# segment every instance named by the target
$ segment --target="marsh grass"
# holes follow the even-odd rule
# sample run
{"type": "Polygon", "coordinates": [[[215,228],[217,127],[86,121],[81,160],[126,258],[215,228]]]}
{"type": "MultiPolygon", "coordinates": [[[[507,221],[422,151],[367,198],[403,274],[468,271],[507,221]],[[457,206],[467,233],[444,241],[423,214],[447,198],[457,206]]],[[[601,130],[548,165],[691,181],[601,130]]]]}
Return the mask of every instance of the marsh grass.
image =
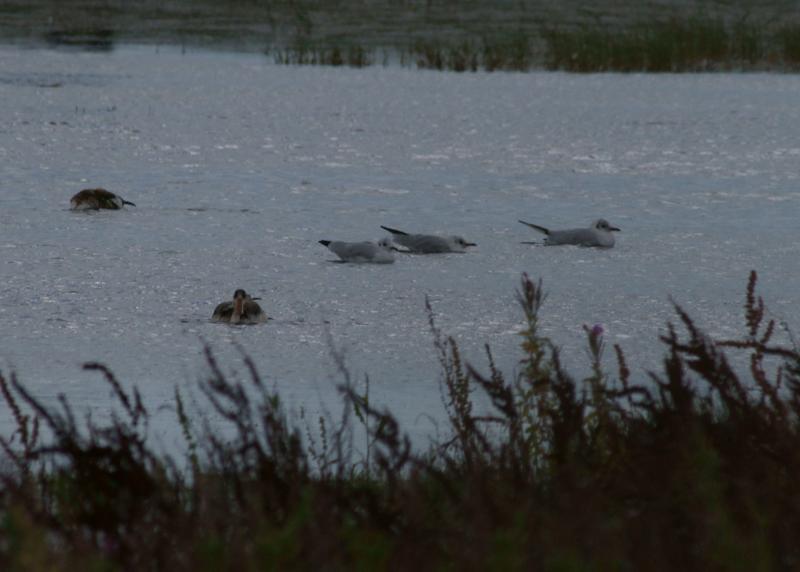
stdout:
{"type": "MultiPolygon", "coordinates": [[[[800,68],[800,25],[787,23],[777,27],[773,24],[751,22],[745,17],[728,23],[720,17],[695,16],[673,17],[665,21],[640,21],[616,28],[595,24],[562,27],[545,25],[536,29],[515,29],[463,35],[447,34],[414,40],[410,45],[396,47],[397,58],[384,56],[383,62],[398,60],[403,66],[460,72],[474,71],[528,71],[536,69],[561,70],[575,72],[685,72],[776,69],[790,71],[800,68]]],[[[342,49],[293,45],[283,49],[277,63],[366,66],[377,62],[373,50],[362,48],[362,53],[344,58],[342,49]]]]}
{"type": "Polygon", "coordinates": [[[487,35],[475,41],[465,40],[458,42],[434,39],[417,41],[403,58],[404,62],[414,62],[418,68],[454,71],[458,72],[483,70],[488,71],[504,70],[509,71],[525,71],[535,67],[536,63],[531,35],[522,30],[516,30],[502,35],[487,35]]]}
{"type": "Polygon", "coordinates": [[[205,352],[208,372],[200,387],[210,410],[229,430],[188,416],[179,392],[175,397],[178,423],[186,441],[186,460],[153,451],[147,436],[151,415],[136,390],[128,391],[102,364],[87,364],[85,369],[100,375],[115,396],[116,406],[108,424],[80,421],[64,398],[59,407],[47,407],[13,376],[0,378],[0,393],[18,428],[0,442],[13,467],[3,471],[0,492],[0,568],[7,570],[97,570],[492,569],[515,570],[630,569],[635,570],[796,569],[800,561],[800,479],[800,353],[791,336],[787,345],[774,342],[777,329],[757,291],[754,272],[747,283],[741,338],[721,340],[709,338],[677,304],[675,320],[660,338],[666,350],[661,368],[649,373],[650,383],[635,384],[621,346],[613,345],[613,368],[605,366],[608,349],[601,326],[585,327],[590,371],[575,379],[564,366],[568,358],[539,330],[539,310],[547,302],[541,284],[524,275],[517,296],[524,317],[518,373],[511,379],[497,369],[487,345],[485,367],[464,363],[456,340],[440,330],[428,305],[434,349],[441,364],[440,384],[450,432],[427,451],[415,451],[391,412],[369,401],[369,383],[358,389],[339,359],[344,414],[337,423],[322,420],[316,436],[290,420],[277,393],[266,386],[252,361],[244,355],[244,374],[226,374],[208,347],[205,352]],[[365,427],[367,455],[352,448],[352,423],[365,427]],[[740,372],[730,364],[732,354],[745,355],[747,366],[740,372]],[[491,407],[477,407],[476,393],[488,399],[491,407]]]}
{"type": "Polygon", "coordinates": [[[784,25],[778,32],[778,37],[780,44],[780,52],[783,56],[784,60],[796,68],[800,62],[800,26],[784,25]]]}
{"type": "Polygon", "coordinates": [[[605,71],[684,72],[761,69],[795,69],[800,62],[794,43],[800,34],[800,26],[787,24],[778,29],[771,25],[753,23],[744,18],[726,24],[722,19],[703,16],[693,16],[686,18],[673,18],[668,21],[651,23],[642,22],[621,30],[608,30],[590,27],[566,30],[556,28],[547,30],[542,34],[547,45],[546,69],[580,72],[600,72],[605,71]]]}
{"type": "Polygon", "coordinates": [[[682,11],[671,3],[647,2],[637,6],[609,3],[589,8],[566,4],[562,7],[533,2],[397,2],[393,1],[345,2],[338,0],[267,2],[256,0],[144,0],[136,3],[117,0],[84,0],[75,3],[52,0],[9,0],[0,4],[0,39],[102,51],[112,50],[116,43],[148,43],[265,52],[280,64],[297,65],[364,66],[393,63],[427,69],[459,71],[523,71],[544,69],[583,72],[622,71],[684,72],[728,70],[766,70],[793,71],[800,68],[800,24],[791,5],[774,1],[758,6],[735,2],[712,2],[682,11]]]}
{"type": "Polygon", "coordinates": [[[354,67],[358,68],[373,65],[376,59],[376,50],[371,50],[359,45],[325,46],[315,44],[306,40],[297,40],[285,48],[275,48],[267,50],[267,54],[272,54],[275,63],[285,65],[320,65],[337,67],[342,66],[354,67]]]}

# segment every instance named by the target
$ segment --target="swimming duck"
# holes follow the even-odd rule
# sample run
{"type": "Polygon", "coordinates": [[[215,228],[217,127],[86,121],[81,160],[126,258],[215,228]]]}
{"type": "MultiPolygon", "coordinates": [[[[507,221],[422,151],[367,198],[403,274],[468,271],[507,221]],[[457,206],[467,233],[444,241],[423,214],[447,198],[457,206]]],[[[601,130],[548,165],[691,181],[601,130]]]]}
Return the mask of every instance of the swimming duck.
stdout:
{"type": "Polygon", "coordinates": [[[125,200],[111,192],[101,188],[87,189],[82,190],[73,196],[70,201],[70,206],[71,210],[91,210],[108,209],[115,210],[120,209],[125,205],[137,206],[133,203],[125,200]]]}
{"type": "Polygon", "coordinates": [[[263,323],[268,319],[261,307],[254,301],[260,298],[253,298],[242,289],[237,289],[234,293],[232,300],[223,302],[217,305],[212,316],[212,320],[218,322],[224,322],[232,324],[252,324],[263,323]]]}

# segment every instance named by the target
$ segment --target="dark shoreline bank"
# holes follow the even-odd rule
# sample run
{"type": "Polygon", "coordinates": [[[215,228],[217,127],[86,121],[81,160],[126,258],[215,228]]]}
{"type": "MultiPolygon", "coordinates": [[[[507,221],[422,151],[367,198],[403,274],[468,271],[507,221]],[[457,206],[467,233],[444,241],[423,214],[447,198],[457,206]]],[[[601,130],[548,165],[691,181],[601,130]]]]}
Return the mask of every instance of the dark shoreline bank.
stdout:
{"type": "Polygon", "coordinates": [[[702,5],[677,3],[610,4],[586,9],[579,3],[513,2],[388,2],[345,3],[332,1],[282,2],[186,0],[146,1],[133,4],[118,0],[88,0],[64,3],[53,0],[13,0],[0,5],[0,41],[20,45],[110,51],[118,44],[159,44],[266,54],[280,64],[351,66],[398,64],[411,67],[458,71],[497,71],[561,70],[579,72],[795,71],[800,68],[800,16],[780,2],[767,3],[756,11],[744,3],[707,2],[702,5]]]}

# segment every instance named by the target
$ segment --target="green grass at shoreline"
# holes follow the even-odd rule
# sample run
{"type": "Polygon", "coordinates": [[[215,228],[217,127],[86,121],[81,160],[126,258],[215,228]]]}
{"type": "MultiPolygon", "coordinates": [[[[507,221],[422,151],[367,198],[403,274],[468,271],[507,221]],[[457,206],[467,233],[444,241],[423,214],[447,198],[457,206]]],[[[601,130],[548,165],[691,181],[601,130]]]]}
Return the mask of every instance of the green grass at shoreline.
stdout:
{"type": "Polygon", "coordinates": [[[619,569],[644,570],[791,570],[800,562],[797,534],[800,530],[800,432],[800,352],[790,335],[788,345],[774,341],[777,327],[756,291],[756,275],[752,273],[746,290],[742,337],[717,341],[704,334],[680,307],[661,340],[666,350],[662,366],[645,386],[631,382],[631,365],[619,346],[607,347],[601,326],[585,327],[590,370],[584,378],[574,378],[564,367],[569,360],[539,330],[539,311],[546,298],[541,285],[524,275],[517,295],[526,324],[521,333],[519,374],[509,379],[494,366],[489,347],[483,368],[464,363],[456,341],[437,328],[432,308],[428,308],[448,426],[427,451],[415,451],[391,412],[369,401],[369,383],[354,383],[340,357],[342,416],[290,422],[277,393],[267,387],[251,361],[245,356],[243,377],[230,377],[207,348],[208,374],[200,387],[215,418],[226,420],[229,431],[222,433],[187,411],[177,390],[173,409],[186,442],[186,459],[175,459],[152,449],[147,438],[151,415],[135,389],[127,391],[101,363],[84,366],[104,378],[115,396],[118,415],[106,424],[78,421],[66,400],[60,407],[45,407],[16,378],[0,376],[0,403],[17,421],[17,432],[0,440],[11,465],[0,471],[0,567],[4,570],[430,570],[451,569],[554,570],[619,569]],[[730,364],[731,354],[744,354],[749,367],[738,373],[730,364]],[[477,411],[478,393],[493,405],[488,411],[477,411]],[[353,448],[354,425],[362,428],[363,443],[353,448]]]}

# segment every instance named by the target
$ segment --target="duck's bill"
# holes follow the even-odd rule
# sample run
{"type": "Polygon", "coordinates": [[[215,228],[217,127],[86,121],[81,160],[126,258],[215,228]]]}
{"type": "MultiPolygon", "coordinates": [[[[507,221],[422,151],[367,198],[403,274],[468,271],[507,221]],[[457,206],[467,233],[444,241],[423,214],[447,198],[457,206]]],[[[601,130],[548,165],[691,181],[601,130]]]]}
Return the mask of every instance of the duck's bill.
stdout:
{"type": "Polygon", "coordinates": [[[609,230],[612,231],[620,232],[621,230],[620,228],[614,227],[609,227],[609,230]]]}

